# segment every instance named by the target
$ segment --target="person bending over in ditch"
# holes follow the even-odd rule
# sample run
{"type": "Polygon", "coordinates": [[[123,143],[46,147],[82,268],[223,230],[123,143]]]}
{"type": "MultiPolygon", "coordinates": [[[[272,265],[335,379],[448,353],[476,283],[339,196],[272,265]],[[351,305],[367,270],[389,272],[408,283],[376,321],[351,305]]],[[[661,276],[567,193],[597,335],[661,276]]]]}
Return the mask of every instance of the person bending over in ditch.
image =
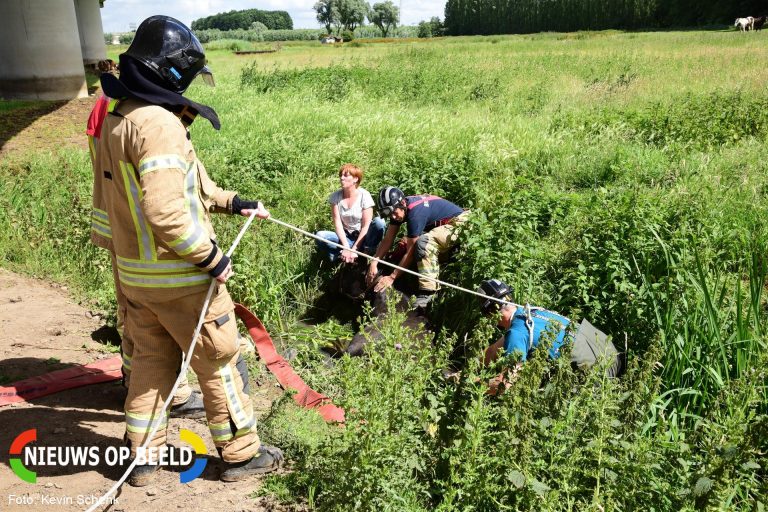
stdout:
{"type": "Polygon", "coordinates": [[[347,249],[357,250],[368,254],[372,254],[380,242],[384,233],[385,227],[383,220],[379,217],[373,215],[374,202],[370,193],[360,186],[363,179],[363,170],[352,164],[348,163],[342,165],[338,172],[341,188],[330,195],[328,202],[331,207],[331,215],[334,226],[334,231],[318,231],[316,235],[329,241],[344,246],[344,250],[317,240],[317,247],[324,253],[333,264],[340,258],[343,263],[354,263],[357,259],[357,254],[347,249]]]}
{"type": "MultiPolygon", "coordinates": [[[[420,278],[415,307],[425,309],[440,286],[430,278],[437,278],[439,274],[439,256],[446,253],[456,245],[458,236],[457,228],[468,219],[469,212],[449,201],[434,195],[406,196],[399,188],[388,186],[380,190],[377,199],[377,206],[381,215],[390,219],[386,233],[376,252],[375,257],[381,259],[392,246],[399,229],[404,222],[407,226],[406,243],[406,252],[397,265],[407,269],[415,257],[420,278]]],[[[380,277],[374,287],[374,292],[380,292],[390,287],[401,274],[400,269],[395,269],[390,275],[380,277]]],[[[369,265],[366,279],[369,286],[377,279],[378,265],[373,259],[369,265]]]]}
{"type": "MultiPolygon", "coordinates": [[[[504,330],[504,334],[487,348],[484,355],[484,362],[486,366],[497,360],[502,354],[518,356],[520,361],[510,370],[512,379],[522,365],[539,345],[545,332],[554,334],[554,340],[548,352],[549,357],[554,359],[560,356],[560,349],[567,343],[572,343],[571,362],[575,367],[590,367],[604,357],[611,359],[611,364],[606,370],[607,375],[612,378],[619,375],[623,367],[622,358],[608,336],[583,319],[574,336],[568,330],[571,321],[560,314],[538,307],[528,305],[522,306],[511,302],[512,289],[505,283],[496,279],[491,279],[482,282],[477,292],[484,295],[510,303],[504,304],[480,297],[480,309],[484,316],[498,315],[498,327],[504,330]]],[[[503,389],[508,382],[504,372],[499,376],[491,381],[492,394],[503,389]]]]}

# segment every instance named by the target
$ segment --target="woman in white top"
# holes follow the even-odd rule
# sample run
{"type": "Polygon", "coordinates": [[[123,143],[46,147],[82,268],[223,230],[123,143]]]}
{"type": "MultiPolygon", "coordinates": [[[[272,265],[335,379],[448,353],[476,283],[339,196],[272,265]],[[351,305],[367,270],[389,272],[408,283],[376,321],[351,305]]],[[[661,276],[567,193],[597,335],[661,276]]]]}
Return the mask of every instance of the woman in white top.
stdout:
{"type": "Polygon", "coordinates": [[[331,206],[331,213],[334,224],[334,231],[317,231],[317,235],[327,240],[345,246],[344,250],[319,241],[317,243],[319,250],[327,255],[331,262],[336,262],[339,258],[345,263],[352,263],[356,261],[358,255],[346,249],[353,249],[369,254],[373,254],[383,236],[385,229],[385,222],[378,216],[374,218],[373,213],[374,202],[369,192],[359,186],[363,178],[363,171],[358,167],[352,164],[343,164],[339,171],[341,189],[331,194],[328,201],[331,206]]]}

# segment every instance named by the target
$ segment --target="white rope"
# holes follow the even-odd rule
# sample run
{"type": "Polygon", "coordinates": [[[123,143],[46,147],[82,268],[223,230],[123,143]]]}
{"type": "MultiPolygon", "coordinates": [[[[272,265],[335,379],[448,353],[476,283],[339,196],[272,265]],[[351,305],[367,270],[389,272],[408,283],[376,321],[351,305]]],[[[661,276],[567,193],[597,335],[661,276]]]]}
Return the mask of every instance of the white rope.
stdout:
{"type": "MultiPolygon", "coordinates": [[[[161,419],[174,397],[183,376],[185,376],[191,361],[198,336],[201,330],[213,291],[217,283],[217,279],[212,279],[189,347],[186,352],[186,356],[179,372],[179,375],[167,397],[159,414],[153,422],[153,428],[140,448],[141,451],[145,450],[153,438],[162,422],[161,419]]],[[[112,496],[123,484],[137,464],[138,459],[134,458],[122,477],[100,498],[89,508],[85,512],[93,512],[98,508],[105,505],[108,498],[112,496]]],[[[226,254],[230,258],[240,241],[255,217],[258,210],[254,209],[226,254]]]]}
{"type": "Polygon", "coordinates": [[[492,297],[476,291],[467,289],[432,277],[423,275],[406,268],[400,266],[369,255],[351,248],[347,248],[340,244],[331,241],[287,223],[274,218],[270,216],[267,220],[269,220],[277,224],[322,242],[339,248],[343,250],[347,250],[372,261],[383,264],[423,279],[427,279],[444,286],[451,288],[473,295],[505,305],[511,305],[517,307],[518,305],[512,302],[492,297]]]}

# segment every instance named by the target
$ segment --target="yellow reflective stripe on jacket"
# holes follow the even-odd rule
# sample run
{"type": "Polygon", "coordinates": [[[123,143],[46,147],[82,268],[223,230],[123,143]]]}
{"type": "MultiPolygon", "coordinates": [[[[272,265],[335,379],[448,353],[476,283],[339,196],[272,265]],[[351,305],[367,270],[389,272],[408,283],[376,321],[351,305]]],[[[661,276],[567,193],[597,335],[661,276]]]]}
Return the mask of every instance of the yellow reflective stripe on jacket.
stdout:
{"type": "Polygon", "coordinates": [[[112,238],[111,230],[108,226],[104,226],[99,223],[94,221],[91,225],[92,231],[101,236],[107,238],[112,238]]]}
{"type": "Polygon", "coordinates": [[[247,412],[244,408],[235,385],[234,376],[230,365],[226,364],[220,368],[220,374],[224,387],[226,399],[236,427],[239,429],[244,428],[249,424],[252,419],[253,414],[252,410],[247,412]]]}
{"type": "Polygon", "coordinates": [[[95,141],[94,142],[95,137],[88,135],[90,136],[87,136],[88,140],[91,157],[91,158],[95,160],[96,156],[95,141]]]}
{"type": "Polygon", "coordinates": [[[112,238],[112,235],[109,220],[107,213],[103,210],[92,208],[92,216],[91,229],[98,234],[107,238],[112,238]]]}
{"type": "Polygon", "coordinates": [[[107,110],[109,114],[110,113],[113,112],[117,107],[120,101],[119,99],[110,99],[107,110]]]}
{"type": "Polygon", "coordinates": [[[162,260],[149,261],[127,258],[117,255],[117,260],[118,268],[128,272],[154,274],[172,274],[185,275],[194,272],[201,272],[197,267],[192,264],[180,259],[162,260]]]}
{"type": "Polygon", "coordinates": [[[122,257],[117,255],[118,276],[121,283],[132,286],[150,288],[171,288],[189,286],[210,282],[210,276],[191,264],[183,260],[159,260],[153,261],[139,260],[122,257]]]}
{"type": "Polygon", "coordinates": [[[151,288],[174,288],[190,286],[201,284],[209,283],[211,278],[208,274],[198,271],[184,275],[175,275],[171,276],[163,274],[159,275],[139,274],[130,273],[118,268],[118,274],[120,282],[128,286],[151,288]]]}
{"type": "Polygon", "coordinates": [[[200,200],[200,196],[198,190],[199,185],[198,174],[197,172],[188,172],[185,178],[186,185],[185,190],[185,197],[189,204],[190,212],[194,224],[201,230],[205,232],[203,227],[204,217],[204,209],[200,200]]]}
{"type": "Polygon", "coordinates": [[[160,427],[166,426],[168,422],[167,412],[160,416],[155,418],[153,414],[143,414],[133,413],[126,411],[126,427],[127,431],[135,433],[146,433],[151,431],[158,422],[160,427]]]}
{"type": "Polygon", "coordinates": [[[180,169],[186,173],[193,164],[187,161],[179,155],[160,155],[144,159],[139,162],[139,174],[142,176],[148,173],[159,169],[170,168],[176,168],[180,169]]]}
{"type": "Polygon", "coordinates": [[[157,257],[153,234],[149,225],[145,218],[140,206],[142,197],[142,191],[137,179],[132,165],[120,160],[120,166],[123,176],[126,191],[126,195],[136,231],[139,250],[141,257],[146,260],[155,260],[157,257]]]}

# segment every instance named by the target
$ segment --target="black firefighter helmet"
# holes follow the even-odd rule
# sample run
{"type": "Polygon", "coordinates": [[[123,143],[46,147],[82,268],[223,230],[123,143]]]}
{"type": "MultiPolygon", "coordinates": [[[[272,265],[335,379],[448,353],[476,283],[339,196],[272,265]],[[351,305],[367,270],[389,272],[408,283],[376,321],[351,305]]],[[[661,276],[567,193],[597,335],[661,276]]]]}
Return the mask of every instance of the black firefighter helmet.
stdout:
{"type": "MultiPolygon", "coordinates": [[[[508,300],[508,298],[513,292],[510,286],[503,282],[497,279],[491,279],[483,281],[477,291],[478,293],[492,297],[495,299],[508,300]]],[[[479,297],[481,311],[483,315],[488,315],[498,310],[501,304],[499,302],[488,299],[487,298],[479,297]]]]}
{"type": "Polygon", "coordinates": [[[402,207],[401,202],[405,197],[403,191],[396,187],[388,186],[380,189],[377,199],[377,205],[379,214],[383,217],[386,218],[390,216],[396,207],[402,207]]]}
{"type": "Polygon", "coordinates": [[[125,53],[143,64],[159,77],[164,87],[182,95],[196,76],[201,74],[207,84],[214,85],[212,73],[206,65],[206,59],[203,46],[187,26],[172,17],[157,15],[148,18],[142,22],[138,28],[131,44],[125,53]]]}

